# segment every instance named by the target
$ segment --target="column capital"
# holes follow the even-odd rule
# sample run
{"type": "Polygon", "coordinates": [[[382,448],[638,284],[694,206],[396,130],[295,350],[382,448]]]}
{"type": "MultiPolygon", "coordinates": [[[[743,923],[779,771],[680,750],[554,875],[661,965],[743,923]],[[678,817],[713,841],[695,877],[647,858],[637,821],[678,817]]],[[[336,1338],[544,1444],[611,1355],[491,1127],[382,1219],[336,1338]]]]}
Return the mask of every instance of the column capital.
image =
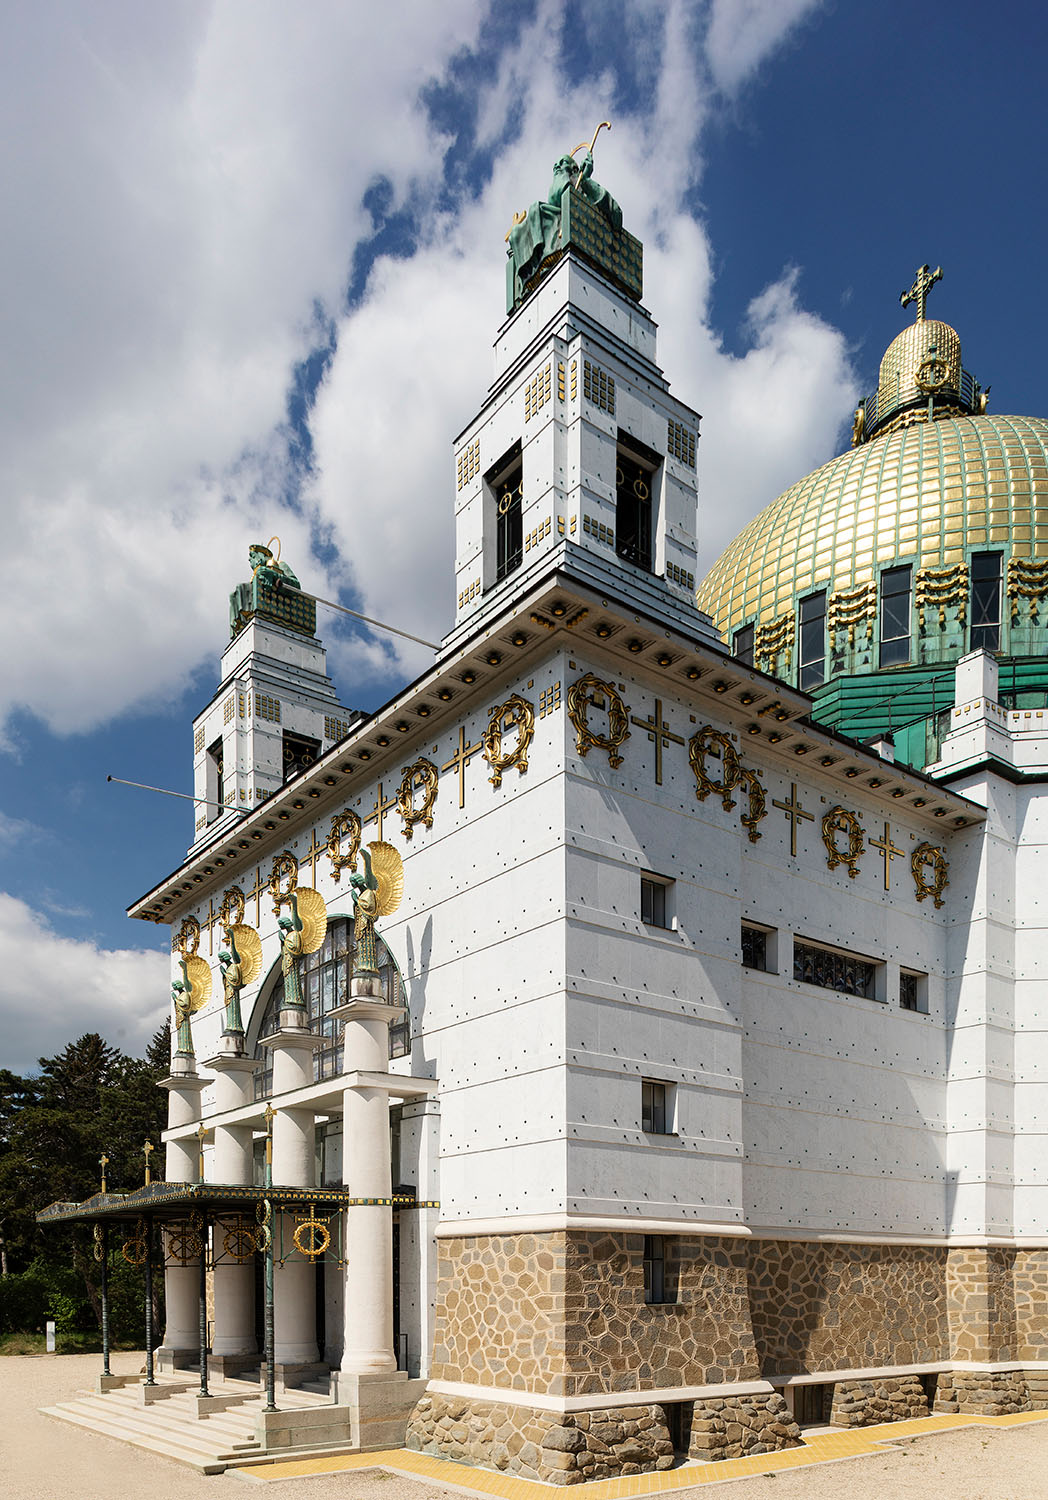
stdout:
{"type": "MultiPolygon", "coordinates": [[[[325,1039],[308,1028],[292,1027],[281,1025],[280,1029],[266,1036],[259,1038],[259,1045],[276,1049],[281,1048],[288,1050],[316,1050],[324,1044],[325,1039]]],[[[287,1012],[281,1012],[282,1019],[287,1012]]]]}
{"type": "Polygon", "coordinates": [[[185,1074],[175,1073],[159,1081],[158,1087],[172,1091],[199,1092],[206,1088],[210,1081],[195,1074],[185,1074]]]}
{"type": "Polygon", "coordinates": [[[404,1007],[389,1005],[384,998],[375,998],[365,995],[353,997],[341,1005],[334,1008],[327,1013],[330,1018],[345,1023],[356,1020],[384,1020],[390,1024],[400,1019],[404,1013],[404,1007]]]}
{"type": "Polygon", "coordinates": [[[217,1073],[253,1072],[261,1065],[260,1060],[249,1058],[242,1054],[222,1052],[204,1060],[204,1066],[217,1073]]]}

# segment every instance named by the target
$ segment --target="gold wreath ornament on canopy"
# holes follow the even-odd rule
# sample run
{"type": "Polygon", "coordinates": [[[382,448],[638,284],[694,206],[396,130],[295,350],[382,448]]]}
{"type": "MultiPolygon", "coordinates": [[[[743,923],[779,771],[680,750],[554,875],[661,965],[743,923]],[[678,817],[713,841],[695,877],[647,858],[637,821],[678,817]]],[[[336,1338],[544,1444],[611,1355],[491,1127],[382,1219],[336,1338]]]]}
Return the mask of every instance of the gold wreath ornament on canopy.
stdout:
{"type": "Polygon", "coordinates": [[[192,987],[192,1001],[190,1013],[194,1014],[201,1010],[210,1000],[212,992],[212,975],[210,965],[201,956],[194,954],[183,959],[187,977],[192,987]]]}
{"type": "Polygon", "coordinates": [[[369,845],[373,873],[377,881],[377,904],[375,917],[389,915],[398,908],[402,900],[404,884],[403,863],[398,850],[386,841],[376,841],[369,845]]]}
{"type": "Polygon", "coordinates": [[[323,944],[327,929],[327,907],[324,899],[315,888],[299,886],[297,890],[298,914],[302,923],[301,952],[307,954],[317,951],[323,944]]]}
{"type": "Polygon", "coordinates": [[[227,929],[235,943],[241,966],[241,985],[245,987],[251,984],[259,975],[262,965],[262,945],[257,931],[249,925],[238,923],[227,929]]]}

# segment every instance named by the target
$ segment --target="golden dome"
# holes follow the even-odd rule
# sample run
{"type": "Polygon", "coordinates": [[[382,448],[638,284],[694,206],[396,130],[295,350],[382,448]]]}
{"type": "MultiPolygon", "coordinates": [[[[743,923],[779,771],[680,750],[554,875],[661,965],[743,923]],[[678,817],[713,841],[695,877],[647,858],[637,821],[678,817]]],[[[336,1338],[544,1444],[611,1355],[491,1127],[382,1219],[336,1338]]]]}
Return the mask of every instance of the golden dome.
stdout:
{"type": "Polygon", "coordinates": [[[910,401],[925,399],[930,391],[959,393],[961,378],[961,343],[956,331],[946,323],[936,320],[925,320],[906,327],[890,344],[881,361],[878,384],[878,409],[890,404],[898,406],[910,401]]]}
{"type": "MultiPolygon", "coordinates": [[[[912,409],[906,423],[876,434],[795,484],[757,516],[719,558],[697,590],[696,598],[730,644],[732,632],[745,623],[768,623],[794,611],[798,597],[825,588],[830,596],[874,581],[883,567],[912,561],[916,568],[943,567],[967,561],[970,551],[999,550],[1008,557],[1048,561],[1048,421],[1039,418],[978,415],[937,416],[932,420],[912,409]]],[[[881,372],[897,350],[896,370],[917,355],[932,328],[937,340],[947,325],[926,321],[913,324],[890,346],[881,372]]]]}

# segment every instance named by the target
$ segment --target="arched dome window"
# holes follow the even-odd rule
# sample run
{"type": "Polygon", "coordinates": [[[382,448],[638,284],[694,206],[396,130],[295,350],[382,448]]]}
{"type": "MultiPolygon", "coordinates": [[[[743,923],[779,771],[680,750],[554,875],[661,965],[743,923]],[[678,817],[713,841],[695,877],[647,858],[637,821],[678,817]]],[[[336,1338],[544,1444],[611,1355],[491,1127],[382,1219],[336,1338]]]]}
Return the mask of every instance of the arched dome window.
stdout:
{"type": "MultiPolygon", "coordinates": [[[[319,950],[298,959],[301,989],[307,1008],[310,1027],[325,1040],[314,1054],[314,1081],[337,1076],[342,1070],[341,1022],[332,1018],[331,1012],[348,1001],[350,980],[352,976],[353,918],[342,915],[330,917],[324,942],[319,950]]],[[[254,1055],[264,1064],[255,1075],[255,1098],[266,1098],[272,1091],[272,1053],[261,1041],[277,1031],[284,994],[284,980],[279,971],[259,1025],[254,1055]]],[[[403,980],[395,960],[382,938],[376,935],[377,958],[384,995],[389,1005],[407,1005],[403,980]]],[[[390,1026],[389,1056],[394,1059],[410,1052],[410,1023],[405,1013],[404,1019],[390,1026]]]]}

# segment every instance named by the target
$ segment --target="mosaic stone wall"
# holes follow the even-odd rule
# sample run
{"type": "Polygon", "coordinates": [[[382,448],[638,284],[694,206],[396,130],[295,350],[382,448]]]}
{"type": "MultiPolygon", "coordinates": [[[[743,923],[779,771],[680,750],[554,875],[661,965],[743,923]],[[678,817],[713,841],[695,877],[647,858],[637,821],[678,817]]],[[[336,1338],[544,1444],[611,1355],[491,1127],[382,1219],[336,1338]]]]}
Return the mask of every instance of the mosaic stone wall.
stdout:
{"type": "Polygon", "coordinates": [[[945,1248],[830,1244],[796,1241],[754,1241],[749,1244],[748,1292],[754,1339],[762,1375],[810,1373],[826,1370],[929,1363],[950,1357],[945,1248]]]}
{"type": "Polygon", "coordinates": [[[710,1398],[694,1403],[689,1454],[692,1460],[710,1462],[775,1451],[801,1444],[800,1429],[791,1417],[781,1393],[756,1395],[739,1398],[710,1398]]]}
{"type": "Polygon", "coordinates": [[[934,1408],[936,1413],[964,1413],[994,1416],[1013,1414],[1031,1409],[1028,1387],[1023,1371],[991,1372],[945,1372],[939,1377],[934,1408]]]}
{"type": "Polygon", "coordinates": [[[948,1357],[964,1360],[1002,1362],[1017,1358],[1016,1312],[1012,1276],[1014,1251],[1000,1248],[957,1248],[950,1250],[947,1262],[946,1286],[949,1310],[950,1342],[948,1357]]]}
{"type": "Polygon", "coordinates": [[[489,1383],[551,1395],[615,1394],[669,1386],[713,1384],[759,1378],[748,1310],[746,1244],[741,1238],[675,1238],[676,1252],[665,1269],[677,1286],[677,1302],[651,1306],[644,1302],[643,1235],[579,1232],[447,1239],[441,1243],[433,1379],[468,1383],[489,1383]]]}
{"type": "Polygon", "coordinates": [[[1017,1358],[1022,1360],[1048,1361],[1048,1249],[1015,1251],[1012,1272],[1016,1324],[1017,1358]]]}
{"type": "Polygon", "coordinates": [[[641,1405],[565,1415],[502,1403],[432,1394],[419,1400],[408,1424],[406,1447],[435,1456],[508,1472],[561,1485],[654,1471],[672,1466],[674,1452],[662,1406],[641,1405]]]}
{"type": "Polygon", "coordinates": [[[833,1425],[843,1427],[856,1427],[929,1416],[928,1399],[918,1375],[903,1375],[856,1381],[842,1381],[834,1384],[830,1420],[833,1425]]]}

